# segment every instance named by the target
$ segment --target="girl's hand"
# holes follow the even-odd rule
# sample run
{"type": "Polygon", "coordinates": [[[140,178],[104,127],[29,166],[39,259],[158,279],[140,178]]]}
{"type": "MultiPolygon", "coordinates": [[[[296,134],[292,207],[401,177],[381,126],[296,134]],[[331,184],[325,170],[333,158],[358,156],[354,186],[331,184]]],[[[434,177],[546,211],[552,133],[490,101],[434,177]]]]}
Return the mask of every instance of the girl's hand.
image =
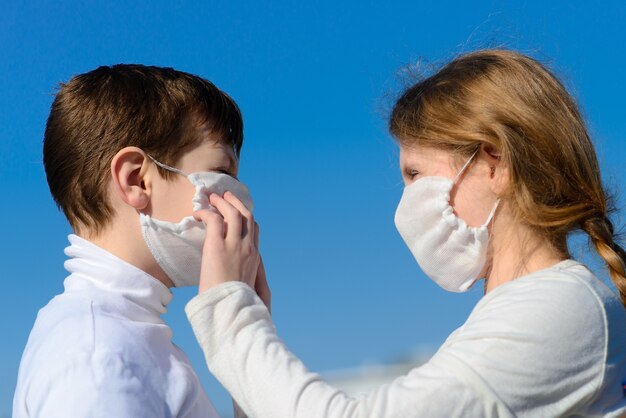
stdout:
{"type": "Polygon", "coordinates": [[[194,217],[206,224],[206,237],[203,249],[199,289],[200,293],[210,288],[229,281],[240,281],[246,283],[254,290],[259,268],[260,258],[258,250],[258,227],[255,222],[252,214],[231,192],[226,192],[223,198],[215,194],[210,195],[209,202],[219,213],[206,209],[194,212],[194,217]]]}
{"type": "MultiPolygon", "coordinates": [[[[264,266],[261,258],[257,273],[255,285],[255,290],[257,294],[264,303],[271,315],[271,294],[269,286],[267,281],[264,266]]],[[[257,238],[258,236],[258,229],[257,231],[257,238]]]]}

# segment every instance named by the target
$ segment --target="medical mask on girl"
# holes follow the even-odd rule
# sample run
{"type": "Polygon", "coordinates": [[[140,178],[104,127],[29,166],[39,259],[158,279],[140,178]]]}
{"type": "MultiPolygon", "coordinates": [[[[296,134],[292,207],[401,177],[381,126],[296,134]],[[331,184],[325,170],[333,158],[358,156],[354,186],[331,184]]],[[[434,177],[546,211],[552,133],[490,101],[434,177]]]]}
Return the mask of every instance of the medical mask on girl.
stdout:
{"type": "MultiPolygon", "coordinates": [[[[206,232],[204,223],[189,216],[176,223],[159,220],[145,214],[140,214],[140,223],[144,239],[148,247],[158,264],[172,281],[176,287],[187,286],[197,286],[199,282],[203,248],[206,232]]],[[[226,174],[217,172],[197,172],[188,174],[176,168],[165,165],[150,157],[158,166],[169,171],[185,176],[196,188],[192,203],[194,211],[207,208],[214,210],[209,201],[209,194],[215,193],[221,196],[228,190],[232,193],[252,212],[253,203],[247,187],[234,178],[226,174]]]]}
{"type": "Polygon", "coordinates": [[[499,200],[494,205],[484,224],[479,227],[471,227],[463,220],[456,216],[450,202],[450,193],[453,187],[476,155],[476,151],[452,180],[444,177],[434,176],[423,177],[405,187],[395,215],[395,224],[401,236],[425,274],[441,287],[452,292],[465,292],[475,283],[486,264],[489,233],[487,228],[495,213],[499,200]]]}

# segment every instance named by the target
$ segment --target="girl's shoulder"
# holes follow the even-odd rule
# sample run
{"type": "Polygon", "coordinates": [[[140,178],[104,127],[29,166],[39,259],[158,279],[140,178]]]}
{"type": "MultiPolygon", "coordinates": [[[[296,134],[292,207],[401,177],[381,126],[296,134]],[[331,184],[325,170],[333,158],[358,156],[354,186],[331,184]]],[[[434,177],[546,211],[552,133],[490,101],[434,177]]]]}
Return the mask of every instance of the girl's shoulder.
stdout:
{"type": "Polygon", "coordinates": [[[623,354],[626,343],[626,311],[617,295],[583,265],[573,260],[566,260],[552,267],[520,278],[500,286],[489,293],[478,303],[463,326],[450,336],[441,350],[442,358],[449,354],[462,361],[494,389],[507,405],[517,411],[530,403],[541,405],[565,412],[618,404],[623,401],[621,382],[626,376],[626,358],[623,354]],[[589,405],[589,399],[597,399],[589,405]]]}
{"type": "Polygon", "coordinates": [[[552,335],[559,340],[577,339],[583,335],[597,341],[617,337],[619,333],[626,335],[626,311],[617,294],[580,262],[568,259],[548,268],[527,275],[501,285],[483,297],[473,310],[462,329],[481,329],[490,328],[512,330],[530,335],[535,334],[543,338],[547,335],[552,335]]]}
{"type": "Polygon", "coordinates": [[[576,260],[569,259],[560,262],[553,266],[527,275],[501,285],[488,294],[479,302],[474,310],[475,313],[489,313],[493,311],[499,311],[507,305],[507,311],[514,315],[526,314],[535,315],[544,314],[544,321],[556,320],[561,321],[595,321],[597,326],[604,326],[611,322],[619,323],[621,327],[626,327],[626,311],[617,293],[595,275],[584,265],[576,260]]]}

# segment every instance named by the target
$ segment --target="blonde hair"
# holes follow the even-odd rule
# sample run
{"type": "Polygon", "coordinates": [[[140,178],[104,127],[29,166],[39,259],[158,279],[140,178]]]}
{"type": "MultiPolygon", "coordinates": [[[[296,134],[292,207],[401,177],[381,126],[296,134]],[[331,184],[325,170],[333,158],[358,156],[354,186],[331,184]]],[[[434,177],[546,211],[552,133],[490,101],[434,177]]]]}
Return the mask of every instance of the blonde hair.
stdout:
{"type": "Polygon", "coordinates": [[[539,62],[523,54],[501,49],[488,49],[465,54],[452,61],[435,73],[408,88],[396,102],[389,121],[390,133],[404,146],[429,146],[467,155],[482,144],[488,144],[500,151],[502,161],[509,170],[510,184],[505,198],[509,201],[516,217],[539,232],[564,254],[568,254],[566,237],[571,231],[580,230],[586,232],[598,253],[606,262],[610,275],[626,307],[626,251],[615,242],[613,226],[608,217],[609,207],[603,186],[595,150],[575,101],[557,78],[539,62]]]}

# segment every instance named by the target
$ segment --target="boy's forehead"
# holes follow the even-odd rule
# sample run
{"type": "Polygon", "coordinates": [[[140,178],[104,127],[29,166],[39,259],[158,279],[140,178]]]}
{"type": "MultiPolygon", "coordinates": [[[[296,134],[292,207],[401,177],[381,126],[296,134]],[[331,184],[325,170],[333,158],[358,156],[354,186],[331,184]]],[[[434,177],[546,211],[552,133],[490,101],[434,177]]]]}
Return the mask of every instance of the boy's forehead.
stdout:
{"type": "Polygon", "coordinates": [[[233,146],[228,141],[220,140],[206,140],[202,141],[196,148],[198,156],[213,157],[222,157],[234,160],[235,162],[237,160],[233,146]]]}
{"type": "Polygon", "coordinates": [[[213,128],[209,122],[202,124],[199,128],[199,134],[202,139],[201,144],[206,144],[212,147],[216,148],[220,148],[229,149],[233,154],[236,158],[235,144],[228,138],[228,134],[225,132],[221,132],[213,128]]]}
{"type": "Polygon", "coordinates": [[[215,168],[220,167],[226,169],[237,169],[238,163],[236,153],[233,146],[230,141],[226,140],[220,135],[211,135],[206,136],[201,142],[183,156],[180,163],[189,171],[202,171],[208,168],[215,168]]]}

